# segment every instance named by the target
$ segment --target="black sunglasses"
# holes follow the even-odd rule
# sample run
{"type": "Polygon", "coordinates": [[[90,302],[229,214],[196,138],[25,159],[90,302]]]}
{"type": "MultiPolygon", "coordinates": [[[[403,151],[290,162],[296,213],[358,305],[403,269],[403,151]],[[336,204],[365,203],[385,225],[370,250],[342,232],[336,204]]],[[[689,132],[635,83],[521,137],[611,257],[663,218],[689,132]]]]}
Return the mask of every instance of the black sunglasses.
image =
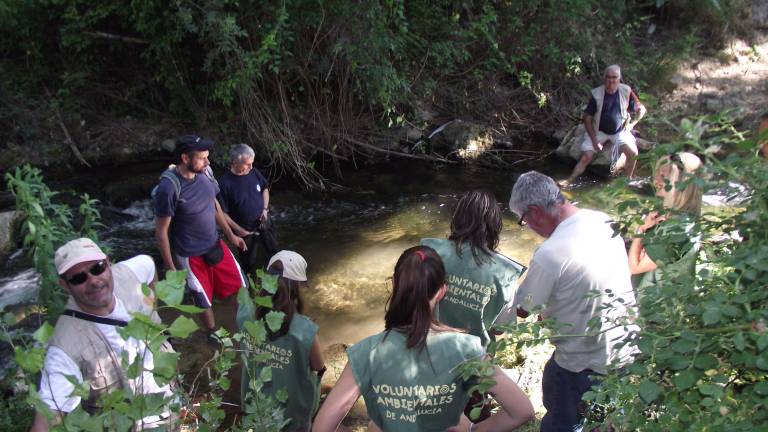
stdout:
{"type": "MultiPolygon", "coordinates": [[[[97,262],[88,269],[87,272],[94,276],[98,276],[102,274],[107,269],[107,265],[106,261],[102,260],[97,262]]],[[[71,276],[65,280],[71,285],[79,285],[85,282],[88,277],[85,271],[84,271],[71,276]]]]}

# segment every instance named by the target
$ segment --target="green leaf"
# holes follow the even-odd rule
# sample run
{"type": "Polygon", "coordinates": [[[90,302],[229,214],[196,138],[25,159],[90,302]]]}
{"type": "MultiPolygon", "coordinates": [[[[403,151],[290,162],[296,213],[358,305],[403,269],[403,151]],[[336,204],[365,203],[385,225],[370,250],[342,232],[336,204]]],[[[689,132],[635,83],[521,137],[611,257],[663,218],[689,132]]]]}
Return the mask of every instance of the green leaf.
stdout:
{"type": "Polygon", "coordinates": [[[700,393],[707,396],[711,396],[715,398],[720,398],[723,394],[723,388],[719,385],[708,383],[701,383],[698,387],[700,393]]]}
{"type": "Polygon", "coordinates": [[[480,416],[482,411],[482,407],[473,407],[471,411],[470,412],[470,419],[478,419],[480,416]]]}
{"type": "Polygon", "coordinates": [[[735,348],[739,350],[739,351],[743,351],[745,349],[746,343],[744,336],[742,332],[738,332],[733,336],[732,341],[734,344],[735,348]]]}
{"type": "Polygon", "coordinates": [[[703,370],[707,370],[715,368],[719,363],[717,359],[713,356],[708,354],[704,354],[698,356],[694,362],[694,366],[699,369],[703,370]]]}
{"type": "Polygon", "coordinates": [[[758,351],[763,351],[768,345],[768,333],[763,333],[757,340],[757,345],[758,351]]]}
{"type": "Polygon", "coordinates": [[[688,340],[680,339],[671,344],[670,348],[674,351],[681,353],[685,353],[692,352],[696,349],[696,343],[692,341],[688,340]]]}
{"type": "Polygon", "coordinates": [[[259,377],[259,380],[261,380],[261,382],[270,382],[272,379],[272,368],[270,367],[263,367],[261,370],[259,377]]]}
{"type": "Polygon", "coordinates": [[[34,374],[41,370],[43,366],[45,354],[45,349],[41,348],[34,348],[27,350],[25,350],[18,346],[14,347],[14,361],[26,372],[34,374]]]}
{"type": "Polygon", "coordinates": [[[79,405],[76,409],[69,413],[64,418],[64,424],[67,430],[73,430],[91,432],[101,432],[104,430],[103,421],[99,416],[92,416],[84,411],[79,405]]]}
{"type": "Polygon", "coordinates": [[[256,305],[268,308],[272,308],[273,306],[272,298],[269,296],[258,296],[253,299],[256,305]]]}
{"type": "Polygon", "coordinates": [[[278,311],[270,311],[265,317],[265,319],[269,328],[272,332],[276,332],[282,327],[285,317],[285,313],[278,311]]]}
{"type": "Polygon", "coordinates": [[[171,325],[168,330],[173,337],[184,338],[188,337],[191,333],[198,329],[198,326],[195,321],[187,317],[183,316],[179,316],[171,325]]]}
{"type": "Polygon", "coordinates": [[[156,352],[153,357],[154,365],[153,374],[161,376],[167,379],[171,379],[176,376],[177,364],[179,353],[171,352],[156,352]]]}
{"type": "Polygon", "coordinates": [[[170,271],[166,273],[164,280],[157,282],[155,288],[158,298],[168,305],[175,306],[180,305],[183,299],[185,284],[186,282],[187,270],[181,271],[170,271]]]}
{"type": "Polygon", "coordinates": [[[254,340],[256,344],[259,344],[266,340],[266,335],[267,337],[265,326],[263,321],[246,321],[243,325],[246,331],[254,340]]]}
{"type": "Polygon", "coordinates": [[[45,344],[53,334],[55,327],[51,326],[46,320],[40,328],[33,333],[33,338],[42,344],[45,344]]]}
{"type": "Polygon", "coordinates": [[[702,314],[702,318],[705,325],[710,325],[715,324],[719,322],[721,318],[721,312],[716,309],[708,309],[702,314]]]}
{"type": "Polygon", "coordinates": [[[678,389],[683,390],[690,388],[698,381],[700,375],[692,370],[685,370],[676,375],[672,380],[675,385],[678,389]]]}
{"type": "Polygon", "coordinates": [[[261,283],[261,287],[265,290],[271,294],[275,293],[277,289],[277,281],[278,277],[267,273],[265,273],[260,277],[261,283]]]}
{"type": "Polygon", "coordinates": [[[650,403],[657,399],[658,395],[659,397],[660,390],[659,386],[654,382],[646,380],[640,384],[638,391],[640,396],[646,403],[650,403]]]}
{"type": "Polygon", "coordinates": [[[200,313],[204,311],[204,309],[191,305],[175,305],[171,307],[185,313],[192,313],[190,314],[200,313]]]}
{"type": "Polygon", "coordinates": [[[768,396],[768,381],[762,381],[764,382],[757,383],[754,387],[755,392],[759,394],[764,396],[768,396]]]}

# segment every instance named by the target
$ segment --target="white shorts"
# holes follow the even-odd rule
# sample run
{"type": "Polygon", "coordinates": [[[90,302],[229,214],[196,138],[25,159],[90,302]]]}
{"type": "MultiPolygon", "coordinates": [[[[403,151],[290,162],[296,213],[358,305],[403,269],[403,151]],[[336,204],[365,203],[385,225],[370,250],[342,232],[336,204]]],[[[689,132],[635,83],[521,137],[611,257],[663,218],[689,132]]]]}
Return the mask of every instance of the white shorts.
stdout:
{"type": "MultiPolygon", "coordinates": [[[[597,131],[596,134],[597,139],[605,148],[606,144],[606,141],[611,141],[611,143],[617,145],[613,148],[617,151],[620,146],[628,146],[636,156],[638,153],[638,149],[636,143],[636,139],[630,131],[625,130],[613,135],[609,135],[601,131],[597,131]]],[[[595,151],[588,133],[585,132],[583,141],[581,145],[581,152],[591,151],[595,151]]]]}

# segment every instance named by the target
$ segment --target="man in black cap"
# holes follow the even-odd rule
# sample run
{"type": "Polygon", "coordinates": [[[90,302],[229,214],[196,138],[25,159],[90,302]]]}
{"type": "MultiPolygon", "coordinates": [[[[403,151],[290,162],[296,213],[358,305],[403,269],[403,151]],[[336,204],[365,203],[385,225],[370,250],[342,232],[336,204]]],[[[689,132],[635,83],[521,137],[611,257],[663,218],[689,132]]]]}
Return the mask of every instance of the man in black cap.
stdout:
{"type": "Polygon", "coordinates": [[[236,247],[244,250],[246,246],[243,239],[233,234],[216,199],[220,189],[210,170],[208,157],[214,141],[194,135],[186,135],[177,139],[175,148],[178,164],[170,174],[162,176],[155,196],[155,235],[166,270],[188,269],[187,284],[192,294],[195,305],[205,310],[202,316],[204,324],[209,333],[215,331],[215,318],[211,308],[213,296],[224,299],[236,294],[246,283],[239,266],[226,244],[219,238],[216,226],[220,227],[229,241],[236,247]]]}

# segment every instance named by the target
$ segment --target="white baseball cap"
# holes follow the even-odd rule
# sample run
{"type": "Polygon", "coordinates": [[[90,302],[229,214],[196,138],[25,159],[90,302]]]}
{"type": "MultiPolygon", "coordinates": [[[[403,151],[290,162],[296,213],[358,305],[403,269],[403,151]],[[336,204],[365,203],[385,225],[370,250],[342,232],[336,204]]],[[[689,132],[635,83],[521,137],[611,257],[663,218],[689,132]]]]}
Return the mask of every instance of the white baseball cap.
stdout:
{"type": "Polygon", "coordinates": [[[306,273],[307,263],[305,259],[301,255],[296,252],[287,250],[282,250],[275,254],[269,261],[267,268],[271,267],[274,262],[279,261],[281,262],[283,266],[282,277],[292,280],[302,282],[307,281],[306,273]]]}
{"type": "Polygon", "coordinates": [[[79,238],[68,242],[55,251],[54,263],[58,274],[62,275],[68,270],[74,266],[81,263],[91,261],[98,261],[108,258],[95,242],[87,238],[79,238]]]}

